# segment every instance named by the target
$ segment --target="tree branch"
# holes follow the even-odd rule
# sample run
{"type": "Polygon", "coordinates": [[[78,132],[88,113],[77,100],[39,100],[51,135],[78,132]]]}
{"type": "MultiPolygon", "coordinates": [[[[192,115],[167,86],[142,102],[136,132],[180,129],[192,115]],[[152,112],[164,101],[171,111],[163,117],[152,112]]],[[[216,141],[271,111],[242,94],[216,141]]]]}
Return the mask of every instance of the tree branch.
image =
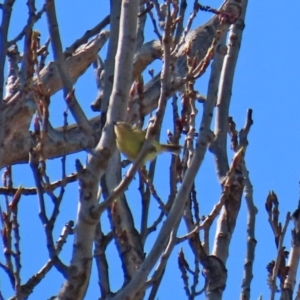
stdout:
{"type": "Polygon", "coordinates": [[[71,263],[72,273],[61,289],[58,299],[66,298],[75,299],[82,299],[86,292],[90,276],[91,268],[91,260],[95,229],[98,222],[99,218],[93,219],[91,212],[97,205],[99,194],[99,185],[100,179],[107,168],[108,161],[115,149],[115,142],[113,132],[113,122],[124,119],[126,111],[131,80],[128,74],[132,74],[132,67],[133,55],[135,47],[138,6],[139,2],[138,0],[132,1],[122,1],[121,17],[120,22],[120,31],[117,54],[116,53],[115,75],[112,93],[110,97],[107,119],[100,141],[93,152],[88,158],[87,167],[84,169],[78,161],[76,162],[80,189],[81,187],[74,245],[71,263]],[[123,71],[128,69],[128,73],[123,71]]]}
{"type": "Polygon", "coordinates": [[[57,64],[58,71],[63,84],[64,97],[69,108],[74,118],[78,124],[85,134],[90,135],[93,133],[90,127],[87,119],[75,96],[75,93],[72,85],[72,81],[67,71],[64,54],[63,55],[62,47],[58,25],[56,15],[55,4],[54,0],[47,0],[47,7],[46,16],[47,14],[48,27],[50,35],[54,59],[57,64]]]}
{"type": "Polygon", "coordinates": [[[88,44],[88,40],[92,37],[100,33],[110,22],[111,15],[107,15],[106,17],[95,26],[92,28],[88,30],[70,46],[66,48],[66,49],[64,52],[65,57],[68,58],[68,57],[73,55],[79,47],[86,43],[88,44]]]}

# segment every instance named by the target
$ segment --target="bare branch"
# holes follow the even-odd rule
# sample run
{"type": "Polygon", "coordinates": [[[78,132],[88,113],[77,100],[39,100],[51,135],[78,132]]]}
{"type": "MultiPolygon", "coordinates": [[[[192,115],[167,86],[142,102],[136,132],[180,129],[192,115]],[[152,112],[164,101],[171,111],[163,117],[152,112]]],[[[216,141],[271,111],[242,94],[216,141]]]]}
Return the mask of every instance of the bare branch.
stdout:
{"type": "Polygon", "coordinates": [[[151,41],[146,43],[142,46],[135,52],[134,56],[133,67],[134,65],[133,74],[133,79],[137,79],[138,77],[146,68],[149,65],[156,59],[161,59],[162,51],[161,43],[157,40],[156,40],[151,41]]]}
{"type": "Polygon", "coordinates": [[[296,281],[297,272],[299,264],[300,250],[300,221],[299,215],[300,209],[300,202],[299,200],[298,207],[292,215],[292,219],[294,223],[294,227],[292,231],[292,245],[287,266],[288,266],[289,270],[283,286],[282,294],[286,294],[287,296],[293,294],[294,289],[296,281]]]}
{"type": "Polygon", "coordinates": [[[271,281],[272,286],[271,287],[271,295],[270,299],[274,300],[275,298],[275,294],[277,290],[276,283],[276,278],[278,274],[279,266],[280,268],[281,263],[283,248],[283,243],[286,231],[289,223],[291,219],[290,213],[287,213],[285,223],[279,238],[278,245],[278,247],[277,258],[276,258],[272,276],[271,281]]]}
{"type": "Polygon", "coordinates": [[[111,4],[111,13],[110,18],[111,22],[110,31],[110,37],[107,51],[107,55],[104,66],[105,71],[103,78],[103,88],[102,95],[92,103],[91,108],[95,111],[101,111],[101,128],[103,128],[106,122],[107,112],[115,78],[115,61],[117,50],[119,43],[119,29],[120,25],[121,5],[121,1],[112,1],[111,4]]]}
{"type": "Polygon", "coordinates": [[[145,168],[141,168],[140,172],[142,176],[143,179],[147,185],[147,188],[148,186],[150,192],[153,197],[158,203],[161,210],[167,215],[167,211],[164,203],[161,199],[157,193],[153,184],[148,174],[147,175],[147,171],[145,168]]]}
{"type": "MultiPolygon", "coordinates": [[[[0,193],[5,201],[0,205],[1,237],[5,249],[0,268],[8,278],[15,293],[12,299],[27,299],[53,266],[63,275],[64,283],[53,299],[85,299],[95,261],[100,298],[115,300],[143,300],[149,287],[149,300],[157,299],[159,287],[164,281],[167,264],[177,244],[187,245],[192,256],[184,256],[186,249],[180,252],[179,265],[187,298],[193,299],[204,293],[210,299],[220,299],[226,286],[228,249],[234,233],[243,193],[248,207],[246,262],[241,292],[241,298],[249,299],[255,253],[255,218],[257,210],[253,202],[253,192],[245,161],[249,133],[253,123],[252,110],[248,110],[244,127],[238,131],[234,118],[229,116],[231,90],[243,27],[247,1],[225,0],[219,9],[203,6],[196,1],[176,0],[110,0],[110,14],[103,19],[100,11],[98,24],[89,30],[83,29],[84,34],[63,51],[64,31],[55,7],[59,3],[54,0],[44,0],[45,5],[37,13],[35,0],[27,0],[29,16],[11,41],[7,41],[9,18],[14,0],[4,0],[0,6],[2,15],[1,24],[6,20],[7,29],[0,27],[0,37],[4,33],[4,53],[3,63],[9,67],[6,83],[6,97],[0,104],[0,168],[5,167],[0,193]],[[20,238],[18,205],[21,195],[37,195],[41,225],[44,229],[49,259],[44,266],[23,285],[20,238]],[[209,146],[214,155],[218,178],[222,189],[219,201],[212,203],[209,215],[203,216],[197,176],[209,146]],[[120,155],[116,149],[116,139],[113,125],[120,120],[141,128],[148,122],[141,151],[133,162],[120,161],[120,155]],[[163,165],[156,169],[156,160],[145,164],[145,158],[153,148],[153,139],[159,140],[160,131],[173,111],[173,129],[167,131],[167,143],[182,144],[183,154],[172,158],[169,168],[164,170],[163,187],[156,182],[163,165]],[[93,63],[98,93],[91,109],[100,112],[97,117],[89,119],[75,93],[74,84],[93,63]],[[78,179],[78,206],[75,228],[72,220],[65,226],[63,235],[56,244],[53,235],[61,214],[63,198],[67,197],[68,184],[78,179]],[[36,187],[15,187],[11,165],[29,162],[36,187]],[[62,89],[67,108],[63,112],[63,126],[58,128],[51,127],[56,121],[50,112],[54,107],[50,96],[62,89]],[[121,266],[119,272],[122,282],[118,290],[112,287],[110,254],[113,247],[121,266]],[[40,33],[32,29],[45,11],[50,38],[44,45],[40,45],[40,33]],[[88,153],[84,166],[78,158],[75,162],[76,173],[67,176],[67,156],[75,152],[88,153]],[[61,260],[60,251],[69,234],[74,234],[68,266],[61,260]],[[211,63],[211,72],[206,96],[196,84],[211,63]],[[61,175],[48,173],[48,159],[61,157],[61,175]],[[158,40],[145,42],[146,17],[154,26],[158,40]],[[199,10],[213,13],[211,20],[201,26],[194,24],[199,10]],[[234,157],[230,167],[227,156],[227,132],[231,138],[234,157]],[[148,70],[151,80],[146,84],[147,67],[158,59],[152,66],[162,65],[161,71],[148,70]],[[8,48],[9,43],[17,42],[25,40],[21,55],[16,44],[8,48]],[[184,221],[187,231],[179,238],[177,231],[184,221]],[[98,52],[109,39],[106,56],[98,52]],[[216,234],[212,252],[209,243],[211,234],[216,234]],[[76,123],[68,126],[69,110],[76,123]],[[108,24],[110,32],[97,33],[108,24]],[[215,133],[211,129],[215,109],[215,133]],[[217,232],[211,231],[218,217],[217,232]],[[189,20],[186,14],[193,9],[194,2],[194,11],[189,20]],[[46,64],[52,54],[55,61],[46,64]],[[231,25],[227,48],[225,43],[231,25]],[[167,102],[172,97],[172,107],[167,102]],[[137,191],[131,191],[138,184],[137,191]],[[110,227],[106,233],[107,222],[110,227]]],[[[288,253],[283,246],[278,249],[277,267],[273,261],[268,266],[270,285],[279,279],[282,295],[290,293],[295,274],[286,263],[288,253]]],[[[279,217],[278,198],[271,192],[265,204],[277,247],[283,232],[279,217]]],[[[289,264],[297,265],[299,248],[293,246],[294,258],[289,264]]],[[[294,231],[295,242],[299,235],[294,231]]]]}
{"type": "Polygon", "coordinates": [[[70,77],[67,72],[66,67],[65,59],[63,54],[62,47],[58,25],[56,15],[55,4],[54,0],[47,0],[47,9],[46,16],[47,14],[48,25],[53,53],[54,59],[57,63],[58,71],[63,84],[64,96],[67,104],[74,118],[84,132],[85,134],[92,135],[92,131],[87,119],[76,98],[70,77]]]}
{"type": "Polygon", "coordinates": [[[38,13],[35,13],[35,7],[32,6],[28,4],[29,2],[27,3],[29,7],[28,10],[29,16],[27,22],[27,23],[20,33],[14,38],[12,40],[8,41],[8,47],[15,44],[20,40],[27,34],[28,34],[30,30],[32,30],[34,24],[41,18],[43,14],[46,10],[46,4],[44,4],[40,10],[39,9],[38,13]]]}
{"type": "Polygon", "coordinates": [[[250,294],[251,288],[251,284],[253,277],[253,267],[255,256],[255,251],[257,242],[255,236],[256,215],[258,211],[254,203],[253,196],[253,190],[248,171],[245,164],[242,167],[242,171],[244,175],[244,196],[246,201],[248,213],[247,222],[247,249],[244,267],[244,275],[243,279],[242,284],[241,298],[247,300],[251,299],[250,294]]]}
{"type": "Polygon", "coordinates": [[[12,228],[14,235],[14,258],[15,272],[14,270],[15,286],[16,295],[19,295],[20,291],[21,283],[21,261],[20,234],[19,228],[18,213],[18,204],[20,200],[21,195],[20,193],[20,189],[18,189],[15,194],[10,204],[10,208],[12,213],[12,221],[11,219],[12,228]]]}
{"type": "MultiPolygon", "coordinates": [[[[77,179],[77,174],[75,173],[65,177],[64,179],[55,181],[49,184],[50,185],[46,184],[43,188],[43,192],[52,191],[53,191],[58,188],[66,185],[69,183],[75,182],[77,179]]],[[[37,191],[36,187],[26,188],[21,187],[21,194],[25,196],[32,195],[36,195],[37,191]]],[[[7,195],[11,195],[15,194],[18,189],[16,188],[4,187],[0,187],[0,194],[7,195]]]]}
{"type": "Polygon", "coordinates": [[[220,88],[218,98],[218,103],[217,107],[215,131],[216,137],[210,149],[214,152],[216,159],[217,167],[217,171],[220,181],[224,177],[228,170],[228,161],[226,147],[226,134],[228,130],[228,114],[231,97],[234,72],[239,52],[242,35],[244,27],[243,15],[246,9],[247,3],[243,1],[242,8],[229,4],[227,8],[233,9],[233,14],[237,17],[239,17],[237,23],[232,26],[229,34],[228,47],[228,52],[225,58],[221,77],[220,88]],[[243,12],[241,13],[240,8],[243,12]]]}
{"type": "MultiPolygon", "coordinates": [[[[94,219],[92,216],[92,210],[102,212],[106,206],[101,204],[97,205],[99,193],[99,183],[101,178],[108,166],[108,161],[115,149],[115,142],[113,136],[113,122],[124,119],[126,111],[131,80],[127,75],[132,73],[132,64],[136,38],[137,17],[139,1],[135,0],[130,2],[122,1],[120,24],[120,31],[117,54],[116,54],[115,75],[112,92],[110,98],[106,121],[106,125],[103,129],[103,133],[100,140],[93,154],[88,157],[87,167],[84,169],[78,160],[76,162],[76,167],[78,174],[79,184],[81,188],[77,221],[75,245],[71,262],[71,268],[75,270],[61,288],[60,295],[65,297],[82,299],[86,292],[89,280],[91,269],[91,258],[95,229],[99,219],[99,213],[94,219]],[[124,73],[125,68],[128,72],[124,73]],[[89,201],[86,201],[88,196],[89,201]]],[[[113,199],[102,203],[112,203],[113,199]]]]}
{"type": "MultiPolygon", "coordinates": [[[[23,97],[22,93],[18,92],[8,101],[4,104],[4,108],[0,113],[3,113],[3,127],[0,127],[6,134],[4,137],[5,142],[0,146],[0,167],[11,164],[28,161],[28,155],[29,149],[35,147],[35,137],[32,133],[28,131],[32,116],[36,109],[35,104],[32,100],[23,97]],[[11,151],[11,149],[18,149],[21,151],[11,151]],[[22,144],[22,147],[16,146],[22,144]]],[[[69,127],[66,136],[62,135],[60,129],[54,131],[49,129],[48,136],[45,142],[45,148],[48,153],[44,153],[46,158],[55,157],[93,147],[98,139],[92,135],[89,136],[83,133],[79,128],[75,129],[74,125],[69,127]],[[67,139],[73,136],[73,142],[67,139]],[[77,131],[76,135],[74,129],[77,131]]],[[[99,50],[104,44],[108,37],[108,32],[103,32],[91,42],[78,50],[75,54],[66,61],[66,67],[73,81],[76,81],[77,79],[95,59],[99,50]]],[[[51,63],[40,72],[40,80],[44,90],[54,94],[61,87],[61,83],[58,72],[56,67],[56,63],[51,63]]],[[[37,87],[39,83],[36,77],[34,81],[34,87],[37,87]]],[[[94,124],[95,119],[91,119],[91,125],[94,124]]],[[[99,128],[98,123],[93,132],[99,128]]]]}
{"type": "Polygon", "coordinates": [[[36,151],[32,150],[30,156],[29,163],[33,173],[33,175],[37,189],[37,192],[39,203],[40,212],[39,210],[39,216],[44,227],[47,240],[47,245],[49,253],[50,258],[53,262],[54,266],[66,277],[67,277],[68,270],[66,266],[62,263],[58,257],[56,252],[52,233],[54,225],[49,219],[46,214],[45,202],[44,195],[42,189],[42,185],[41,168],[39,171],[38,157],[36,151]]]}
{"type": "MultiPolygon", "coordinates": [[[[176,91],[186,83],[183,79],[187,74],[187,67],[186,48],[188,43],[191,42],[191,55],[198,59],[196,61],[201,61],[205,56],[214,38],[220,24],[220,20],[215,16],[210,21],[190,32],[186,38],[186,44],[182,44],[176,52],[176,57],[177,59],[175,67],[176,75],[176,80],[172,80],[167,83],[167,87],[164,91],[165,97],[169,98],[176,91]]],[[[147,115],[157,107],[158,99],[160,95],[161,84],[160,79],[160,74],[158,74],[149,82],[145,85],[143,98],[144,100],[141,106],[137,96],[129,102],[128,111],[129,113],[127,119],[129,122],[134,123],[140,119],[140,115],[147,115]]]]}
{"type": "Polygon", "coordinates": [[[88,30],[84,33],[82,37],[78,38],[71,46],[67,47],[65,51],[64,50],[64,54],[66,58],[73,55],[79,47],[86,43],[88,43],[88,40],[92,37],[100,33],[110,22],[110,15],[108,15],[94,27],[88,30]]]}
{"type": "Polygon", "coordinates": [[[185,0],[181,0],[180,3],[179,18],[179,22],[178,22],[176,31],[174,43],[177,44],[179,43],[181,36],[184,30],[183,23],[184,18],[187,6],[187,1],[185,0]]]}
{"type": "Polygon", "coordinates": [[[175,230],[173,231],[172,231],[170,236],[169,241],[163,254],[162,254],[160,262],[159,262],[157,267],[152,276],[146,283],[147,285],[152,286],[152,288],[149,296],[149,300],[154,300],[156,297],[157,292],[167,265],[168,260],[171,254],[175,244],[176,238],[176,230],[175,230]]]}
{"type": "Polygon", "coordinates": [[[178,262],[179,268],[181,272],[181,277],[183,281],[184,287],[185,292],[187,297],[189,298],[193,297],[191,295],[191,292],[189,286],[189,282],[188,271],[192,273],[188,264],[184,256],[184,253],[182,249],[181,249],[180,253],[179,251],[178,262]]]}
{"type": "MultiPolygon", "coordinates": [[[[26,299],[33,291],[36,286],[45,278],[46,274],[50,271],[54,264],[53,260],[49,259],[47,262],[40,270],[29,279],[26,283],[21,286],[21,292],[19,297],[22,297],[20,298],[16,297],[16,296],[9,299],[10,300],[26,299]]],[[[62,249],[63,246],[66,242],[68,236],[73,233],[73,229],[74,223],[73,221],[68,221],[70,222],[66,223],[62,230],[62,232],[56,244],[57,255],[59,254],[62,249]]]]}
{"type": "MultiPolygon", "coordinates": [[[[124,278],[125,282],[131,279],[136,271],[140,266],[144,258],[144,252],[139,233],[135,229],[133,216],[128,204],[125,194],[120,194],[111,205],[111,209],[108,209],[108,213],[116,244],[123,267],[124,278]]],[[[119,153],[116,151],[110,159],[107,171],[104,177],[101,181],[101,185],[104,199],[109,198],[109,191],[111,191],[121,182],[120,157],[119,153]]]]}
{"type": "Polygon", "coordinates": [[[153,14],[150,8],[150,7],[149,5],[149,9],[148,13],[152,22],[155,34],[156,34],[158,39],[161,43],[162,40],[162,37],[157,26],[157,23],[153,14]]]}
{"type": "Polygon", "coordinates": [[[133,179],[137,171],[139,170],[143,163],[145,157],[150,149],[145,147],[143,148],[139,154],[137,158],[128,171],[123,179],[119,184],[112,192],[106,200],[100,203],[99,203],[98,207],[97,207],[91,211],[91,216],[92,214],[93,218],[98,219],[105,209],[106,209],[111,205],[114,200],[121,196],[121,195],[126,189],[129,185],[130,183],[133,179]]]}
{"type": "MultiPolygon", "coordinates": [[[[4,72],[5,60],[8,47],[8,43],[7,38],[11,15],[12,9],[15,2],[15,0],[5,0],[2,7],[2,19],[0,29],[1,27],[1,34],[0,55],[0,105],[2,105],[3,94],[4,80],[4,72]]],[[[0,138],[2,137],[1,132],[0,130],[0,138]]],[[[0,119],[1,117],[1,112],[0,114],[0,119]]],[[[0,111],[2,110],[1,108],[0,111]]]]}
{"type": "Polygon", "coordinates": [[[102,298],[108,297],[111,292],[110,289],[110,285],[108,267],[108,263],[107,258],[105,252],[107,245],[108,244],[104,242],[107,237],[103,234],[101,227],[101,223],[99,222],[97,228],[96,226],[95,240],[94,259],[95,257],[96,265],[98,270],[99,278],[98,282],[99,282],[101,294],[102,298]]]}
{"type": "Polygon", "coordinates": [[[144,1],[142,0],[140,1],[138,17],[137,22],[137,33],[136,50],[137,50],[143,45],[144,41],[144,33],[146,21],[147,14],[143,14],[144,8],[144,1]]]}

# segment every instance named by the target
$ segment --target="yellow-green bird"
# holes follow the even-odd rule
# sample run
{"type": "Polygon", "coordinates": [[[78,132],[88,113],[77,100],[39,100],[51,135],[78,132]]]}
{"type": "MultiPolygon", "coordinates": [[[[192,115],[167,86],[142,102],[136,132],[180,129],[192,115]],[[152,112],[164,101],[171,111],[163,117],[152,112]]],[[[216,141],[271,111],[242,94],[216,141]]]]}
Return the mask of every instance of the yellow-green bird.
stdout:
{"type": "MultiPolygon", "coordinates": [[[[116,144],[119,151],[124,155],[131,161],[134,161],[137,157],[142,148],[143,144],[145,140],[146,132],[140,129],[125,122],[114,122],[114,129],[116,136],[116,144]]],[[[161,144],[157,141],[153,139],[152,144],[155,150],[148,153],[144,159],[144,163],[151,161],[156,158],[157,155],[164,152],[170,152],[176,155],[180,154],[181,146],[173,144],[161,144]]]]}

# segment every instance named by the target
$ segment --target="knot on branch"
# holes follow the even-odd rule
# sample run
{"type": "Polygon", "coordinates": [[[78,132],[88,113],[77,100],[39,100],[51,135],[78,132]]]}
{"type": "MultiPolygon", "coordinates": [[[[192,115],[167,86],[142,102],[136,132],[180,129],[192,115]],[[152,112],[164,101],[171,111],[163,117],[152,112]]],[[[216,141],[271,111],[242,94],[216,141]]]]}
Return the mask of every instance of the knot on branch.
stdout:
{"type": "Polygon", "coordinates": [[[223,291],[225,289],[227,277],[227,270],[222,260],[215,256],[211,255],[212,256],[207,256],[207,261],[204,266],[203,273],[206,278],[206,294],[208,294],[211,292],[219,291],[223,291]]]}

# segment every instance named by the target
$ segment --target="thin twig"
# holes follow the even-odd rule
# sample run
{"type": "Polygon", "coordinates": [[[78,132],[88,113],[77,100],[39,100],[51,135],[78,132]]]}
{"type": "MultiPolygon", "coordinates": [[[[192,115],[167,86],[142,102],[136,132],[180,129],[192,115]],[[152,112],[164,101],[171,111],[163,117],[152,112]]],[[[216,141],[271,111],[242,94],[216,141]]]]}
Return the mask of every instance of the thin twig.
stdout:
{"type": "Polygon", "coordinates": [[[249,177],[249,173],[246,167],[245,162],[242,166],[242,171],[244,175],[244,196],[246,201],[248,214],[247,221],[247,249],[244,267],[244,274],[242,283],[241,299],[250,300],[251,283],[253,278],[253,268],[255,255],[255,251],[257,242],[255,236],[256,215],[258,211],[254,203],[253,194],[253,190],[251,182],[249,177]]]}
{"type": "Polygon", "coordinates": [[[166,207],[164,203],[161,199],[157,193],[152,181],[151,180],[145,168],[142,168],[140,171],[141,174],[144,181],[147,185],[147,188],[148,186],[150,192],[153,197],[158,203],[161,210],[167,215],[167,212],[166,207]]]}
{"type": "MultiPolygon", "coordinates": [[[[55,181],[51,183],[49,184],[51,185],[43,185],[42,189],[44,193],[45,192],[49,191],[53,191],[58,188],[64,186],[77,180],[77,173],[74,173],[70,175],[65,177],[64,179],[55,181]]],[[[21,190],[21,194],[25,196],[32,195],[36,195],[37,193],[37,188],[35,187],[23,188],[22,186],[21,190]]],[[[19,189],[17,188],[0,187],[0,194],[5,195],[13,195],[19,189]]]]}
{"type": "Polygon", "coordinates": [[[142,164],[147,154],[151,149],[152,145],[146,145],[146,147],[143,146],[143,148],[140,152],[137,158],[128,171],[123,179],[120,183],[107,198],[106,200],[100,203],[97,207],[92,209],[91,214],[95,219],[98,219],[99,217],[105,209],[111,205],[113,201],[119,197],[126,189],[127,188],[142,164]]]}
{"type": "MultiPolygon", "coordinates": [[[[0,55],[0,108],[0,119],[2,119],[1,116],[2,110],[1,108],[3,96],[4,78],[4,69],[6,56],[8,47],[8,43],[7,38],[10,22],[11,14],[15,0],[6,0],[2,7],[3,13],[2,11],[1,31],[0,55]]],[[[0,128],[0,138],[2,141],[2,134],[1,129],[3,128],[0,128]]]]}
{"type": "Polygon", "coordinates": [[[198,11],[199,11],[198,0],[195,0],[194,3],[193,7],[193,11],[189,18],[186,26],[184,30],[184,36],[186,36],[189,31],[191,27],[192,23],[196,16],[198,11]]]}
{"type": "Polygon", "coordinates": [[[148,227],[146,233],[146,237],[151,233],[157,230],[157,226],[161,223],[165,215],[162,211],[161,212],[157,218],[153,223],[153,224],[148,227]]]}
{"type": "Polygon", "coordinates": [[[178,265],[179,269],[181,272],[181,279],[182,277],[185,292],[188,299],[191,299],[191,294],[189,286],[189,280],[188,271],[190,271],[190,268],[187,261],[186,261],[183,250],[181,249],[180,253],[179,251],[178,261],[178,265]]]}
{"type": "Polygon", "coordinates": [[[15,272],[14,270],[15,284],[15,289],[17,296],[20,292],[21,280],[21,256],[20,239],[21,239],[20,235],[18,219],[18,205],[20,198],[20,193],[16,192],[16,194],[14,198],[11,203],[12,205],[10,206],[12,210],[12,221],[11,219],[12,225],[12,229],[14,233],[14,246],[15,250],[14,251],[15,255],[13,256],[14,258],[15,272]],[[19,198],[16,201],[15,197],[19,198]]]}
{"type": "Polygon", "coordinates": [[[162,37],[157,26],[157,23],[151,10],[149,10],[148,13],[152,22],[154,29],[154,31],[157,36],[160,42],[161,40],[162,42],[162,37]]]}
{"type": "Polygon", "coordinates": [[[109,268],[107,259],[105,251],[107,247],[108,243],[106,242],[107,236],[104,235],[101,228],[101,223],[99,222],[96,228],[94,243],[95,244],[94,253],[94,258],[96,262],[96,266],[98,270],[99,282],[100,289],[101,293],[101,297],[103,298],[107,297],[110,293],[110,285],[109,274],[108,270],[109,268]]]}
{"type": "Polygon", "coordinates": [[[167,263],[168,260],[171,254],[175,244],[176,236],[176,230],[175,230],[173,231],[172,231],[170,236],[169,241],[163,254],[162,254],[160,262],[159,262],[157,267],[152,276],[146,283],[146,285],[151,286],[152,286],[152,289],[149,296],[148,300],[154,300],[163,276],[167,263]]]}
{"type": "MultiPolygon", "coordinates": [[[[44,279],[46,275],[52,268],[55,262],[51,259],[49,259],[45,265],[35,274],[29,278],[27,282],[21,286],[21,292],[23,299],[27,298],[33,291],[36,286],[44,279]]],[[[74,222],[70,221],[65,224],[65,225],[62,230],[61,234],[58,239],[55,246],[56,250],[56,253],[58,256],[62,249],[64,244],[66,243],[67,237],[71,234],[73,234],[73,230],[74,222]]],[[[15,296],[15,297],[10,298],[9,300],[18,300],[19,298],[15,296]]]]}
{"type": "MultiPolygon", "coordinates": [[[[245,161],[241,164],[241,169],[244,176],[244,196],[246,201],[248,214],[247,223],[247,248],[246,257],[244,267],[244,274],[242,284],[242,289],[240,298],[246,300],[250,299],[251,284],[253,276],[253,267],[255,255],[255,250],[257,242],[255,236],[255,227],[256,215],[258,211],[254,203],[253,194],[253,188],[250,179],[248,170],[247,170],[245,161]]],[[[252,115],[252,110],[248,109],[246,119],[244,127],[240,130],[238,135],[239,139],[239,146],[243,148],[245,152],[248,145],[248,136],[250,129],[253,124],[252,115]]],[[[232,132],[235,133],[235,128],[232,128],[232,132]]],[[[233,148],[237,148],[234,145],[233,148]]]]}
{"type": "Polygon", "coordinates": [[[194,266],[195,264],[193,275],[193,283],[191,287],[191,293],[192,297],[196,297],[197,296],[197,292],[196,289],[199,282],[200,266],[199,259],[200,258],[196,255],[194,259],[194,266]]]}
{"type": "Polygon", "coordinates": [[[27,20],[27,23],[20,33],[14,38],[12,40],[8,41],[8,47],[15,44],[19,41],[32,29],[34,24],[41,18],[43,14],[46,10],[47,9],[47,5],[45,3],[40,10],[36,13],[29,7],[29,16],[27,20]]]}
{"type": "Polygon", "coordinates": [[[39,203],[40,212],[39,210],[39,216],[44,227],[47,240],[47,245],[50,258],[53,262],[58,271],[63,274],[66,279],[68,271],[67,268],[61,261],[57,255],[54,244],[52,231],[54,227],[53,218],[51,220],[47,217],[46,212],[44,194],[42,188],[42,177],[41,170],[39,170],[39,164],[37,154],[33,149],[30,154],[29,164],[32,170],[35,182],[37,188],[37,192],[39,203]]]}

